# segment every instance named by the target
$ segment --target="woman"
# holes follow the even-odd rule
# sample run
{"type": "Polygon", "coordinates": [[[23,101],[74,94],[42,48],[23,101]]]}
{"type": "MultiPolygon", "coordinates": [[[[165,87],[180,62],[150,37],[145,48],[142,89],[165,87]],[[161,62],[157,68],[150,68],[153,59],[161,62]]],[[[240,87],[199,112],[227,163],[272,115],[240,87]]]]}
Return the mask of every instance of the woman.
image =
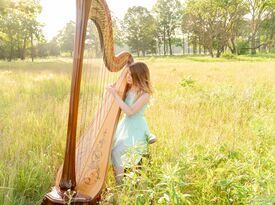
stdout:
{"type": "Polygon", "coordinates": [[[152,94],[152,89],[149,70],[146,64],[142,62],[137,62],[130,65],[128,70],[127,77],[127,83],[131,86],[127,93],[125,101],[123,101],[116,91],[113,86],[108,86],[107,89],[114,97],[116,102],[125,114],[125,115],[119,123],[114,137],[114,143],[112,151],[112,159],[115,175],[116,181],[119,185],[123,179],[124,169],[128,167],[132,167],[138,164],[143,156],[146,152],[147,144],[155,142],[156,138],[152,135],[151,135],[147,124],[144,116],[144,112],[149,102],[150,98],[152,94]]]}

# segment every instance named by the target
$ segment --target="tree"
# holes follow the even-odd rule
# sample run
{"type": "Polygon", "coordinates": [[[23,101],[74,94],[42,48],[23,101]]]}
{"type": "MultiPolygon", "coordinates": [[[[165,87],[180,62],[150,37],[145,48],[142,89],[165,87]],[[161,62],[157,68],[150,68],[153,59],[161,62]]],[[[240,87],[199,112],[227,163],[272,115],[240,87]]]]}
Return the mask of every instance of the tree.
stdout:
{"type": "Polygon", "coordinates": [[[8,59],[10,62],[14,57],[15,59],[16,52],[15,54],[16,48],[20,42],[17,42],[20,40],[18,35],[21,31],[20,30],[20,16],[17,11],[10,8],[9,8],[5,11],[7,11],[6,15],[0,19],[1,30],[2,34],[2,45],[3,43],[2,49],[4,50],[5,54],[3,57],[8,59]]]}
{"type": "Polygon", "coordinates": [[[71,21],[67,23],[63,30],[59,33],[58,37],[58,41],[60,45],[61,51],[65,52],[69,52],[72,57],[72,54],[74,46],[75,27],[75,22],[71,21]]]}
{"type": "Polygon", "coordinates": [[[134,6],[134,7],[129,8],[124,18],[124,25],[125,37],[127,45],[130,47],[131,51],[136,52],[139,57],[140,53],[141,52],[144,57],[145,56],[147,51],[148,52],[155,53],[156,51],[156,41],[155,43],[156,32],[155,21],[153,17],[146,8],[139,6],[138,7],[134,6]]]}
{"type": "Polygon", "coordinates": [[[247,0],[248,3],[249,13],[251,16],[250,27],[251,25],[251,54],[256,54],[256,49],[260,47],[262,45],[256,45],[256,38],[259,34],[260,28],[265,19],[268,15],[269,14],[268,9],[272,8],[273,11],[270,13],[274,13],[274,9],[275,1],[273,0],[247,0]]]}
{"type": "Polygon", "coordinates": [[[5,10],[8,6],[8,3],[10,3],[6,0],[0,0],[0,14],[3,15],[5,11],[5,10]]]}
{"type": "Polygon", "coordinates": [[[166,55],[167,49],[167,43],[168,43],[170,55],[172,55],[173,54],[172,49],[172,42],[174,41],[175,35],[175,30],[180,26],[181,14],[182,14],[180,1],[176,0],[158,0],[153,9],[157,23],[157,32],[158,32],[160,36],[158,36],[159,41],[158,44],[163,44],[163,49],[164,55],[166,55]]]}
{"type": "Polygon", "coordinates": [[[247,50],[246,45],[248,45],[245,39],[247,39],[249,35],[249,28],[247,20],[246,22],[243,18],[241,19],[240,19],[238,23],[232,25],[232,27],[229,34],[229,40],[227,45],[232,54],[236,54],[237,55],[246,53],[245,49],[246,50],[247,50]]]}
{"type": "Polygon", "coordinates": [[[41,25],[37,22],[37,17],[41,11],[42,8],[39,1],[35,0],[27,0],[13,1],[3,0],[0,3],[0,10],[1,14],[0,19],[0,34],[1,44],[0,42],[1,49],[5,54],[0,57],[3,58],[8,58],[9,62],[11,59],[20,57],[23,60],[25,57],[25,52],[28,46],[31,48],[32,61],[34,57],[34,41],[38,41],[42,36],[41,25]],[[1,5],[5,5],[4,7],[1,5]]]}
{"type": "Polygon", "coordinates": [[[101,47],[99,33],[98,33],[96,25],[91,21],[89,21],[88,24],[86,34],[86,38],[85,45],[87,54],[88,52],[89,57],[101,57],[102,53],[101,52],[101,47]]]}
{"type": "Polygon", "coordinates": [[[192,35],[194,35],[200,39],[200,43],[206,48],[207,48],[211,56],[213,57],[216,51],[216,57],[220,57],[221,54],[225,49],[230,39],[235,34],[239,24],[247,12],[245,2],[242,0],[230,0],[232,1],[224,0],[188,0],[186,10],[188,30],[192,32],[192,35]]]}
{"type": "Polygon", "coordinates": [[[54,37],[47,45],[48,54],[51,56],[59,56],[60,54],[61,49],[60,48],[57,38],[58,37],[54,37]]]}
{"type": "Polygon", "coordinates": [[[113,33],[114,37],[114,41],[115,45],[122,47],[124,45],[125,41],[125,35],[123,31],[123,22],[119,19],[114,16],[112,16],[113,33]]]}
{"type": "Polygon", "coordinates": [[[39,0],[21,0],[16,7],[16,8],[22,12],[21,17],[23,21],[22,28],[22,30],[25,30],[25,32],[22,32],[24,40],[23,47],[23,53],[21,57],[21,59],[25,59],[25,51],[26,41],[28,40],[30,41],[31,57],[33,62],[35,53],[34,46],[34,40],[40,41],[41,37],[44,41],[43,33],[42,35],[41,25],[37,20],[38,15],[42,12],[42,7],[39,0]]]}
{"type": "Polygon", "coordinates": [[[185,50],[184,49],[186,44],[187,46],[187,43],[184,37],[186,33],[189,37],[190,30],[189,32],[189,28],[191,28],[191,26],[187,24],[192,21],[188,21],[188,14],[186,13],[186,9],[184,4],[183,6],[181,19],[180,28],[182,35],[182,44],[183,54],[185,54],[185,50]]]}
{"type": "Polygon", "coordinates": [[[270,53],[273,46],[274,48],[275,44],[275,8],[275,4],[274,4],[268,9],[267,13],[268,12],[265,19],[263,21],[260,30],[262,31],[263,39],[263,48],[266,52],[268,48],[268,50],[270,53]]]}

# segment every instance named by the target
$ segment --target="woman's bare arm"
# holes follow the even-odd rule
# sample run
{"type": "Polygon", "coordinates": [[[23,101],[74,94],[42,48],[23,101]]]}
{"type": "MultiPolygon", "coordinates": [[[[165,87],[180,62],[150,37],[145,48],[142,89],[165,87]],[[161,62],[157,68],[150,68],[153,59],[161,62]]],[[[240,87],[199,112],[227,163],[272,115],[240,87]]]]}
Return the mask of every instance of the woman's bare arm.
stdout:
{"type": "Polygon", "coordinates": [[[114,88],[112,86],[108,86],[107,89],[110,93],[112,93],[115,99],[115,100],[124,113],[128,116],[131,116],[138,112],[148,101],[149,103],[150,95],[147,93],[145,93],[138,98],[135,103],[131,106],[127,105],[116,92],[114,88]]]}

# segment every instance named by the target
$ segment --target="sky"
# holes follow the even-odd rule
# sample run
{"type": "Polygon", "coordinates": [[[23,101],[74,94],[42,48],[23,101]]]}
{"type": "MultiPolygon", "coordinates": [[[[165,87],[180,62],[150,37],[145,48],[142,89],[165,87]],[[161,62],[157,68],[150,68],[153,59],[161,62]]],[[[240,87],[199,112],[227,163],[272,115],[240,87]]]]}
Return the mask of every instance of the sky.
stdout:
{"type": "MultiPolygon", "coordinates": [[[[38,17],[38,21],[44,24],[43,32],[47,40],[51,40],[66,24],[68,22],[71,20],[75,21],[75,4],[76,0],[40,0],[43,8],[41,15],[38,17]]],[[[146,7],[150,11],[157,0],[107,0],[107,5],[108,4],[109,8],[114,15],[119,18],[122,19],[127,11],[128,8],[134,6],[141,6],[146,7]]]]}

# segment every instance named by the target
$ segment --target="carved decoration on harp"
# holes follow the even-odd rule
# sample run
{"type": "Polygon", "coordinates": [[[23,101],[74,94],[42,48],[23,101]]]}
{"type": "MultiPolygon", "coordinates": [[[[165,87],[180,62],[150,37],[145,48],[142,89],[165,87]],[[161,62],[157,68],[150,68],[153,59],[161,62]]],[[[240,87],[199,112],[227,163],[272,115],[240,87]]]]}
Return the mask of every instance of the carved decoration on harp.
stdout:
{"type": "MultiPolygon", "coordinates": [[[[112,23],[109,10],[105,0],[76,0],[77,15],[76,16],[76,30],[73,63],[73,70],[71,88],[70,104],[68,122],[66,148],[63,166],[59,170],[56,179],[55,186],[52,191],[45,196],[42,204],[66,204],[66,194],[73,193],[71,204],[95,204],[98,196],[103,186],[106,176],[108,163],[112,145],[112,138],[117,125],[120,113],[120,109],[111,96],[106,94],[95,116],[95,120],[89,125],[87,129],[79,139],[77,146],[76,143],[76,136],[81,80],[87,24],[89,19],[93,21],[97,28],[103,53],[103,60],[107,69],[112,72],[116,72],[122,69],[127,63],[131,63],[133,59],[130,53],[124,52],[115,57],[114,53],[112,23]],[[87,150],[79,149],[84,146],[87,150]]],[[[126,70],[124,70],[116,83],[116,88],[120,96],[124,98],[127,90],[126,75],[126,70]]]]}

